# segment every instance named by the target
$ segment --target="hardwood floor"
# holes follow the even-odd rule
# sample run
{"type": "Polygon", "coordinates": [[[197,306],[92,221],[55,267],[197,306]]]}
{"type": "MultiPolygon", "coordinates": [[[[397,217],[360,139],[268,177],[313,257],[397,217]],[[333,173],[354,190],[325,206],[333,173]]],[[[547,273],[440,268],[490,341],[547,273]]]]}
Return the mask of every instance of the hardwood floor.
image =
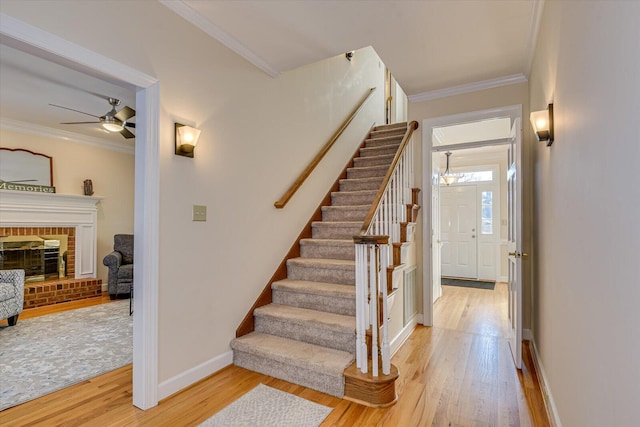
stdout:
{"type": "Polygon", "coordinates": [[[369,408],[234,366],[230,366],[159,403],[157,407],[143,411],[132,406],[132,368],[128,366],[27,403],[0,412],[0,426],[46,425],[85,426],[193,426],[202,422],[260,383],[273,387],[334,408],[321,426],[549,426],[528,346],[523,349],[524,368],[519,373],[514,367],[504,333],[507,327],[500,314],[504,309],[506,285],[498,284],[495,291],[445,287],[442,299],[436,303],[434,327],[418,326],[400,350],[394,355],[393,362],[401,372],[397,382],[398,404],[386,409],[369,408]]]}

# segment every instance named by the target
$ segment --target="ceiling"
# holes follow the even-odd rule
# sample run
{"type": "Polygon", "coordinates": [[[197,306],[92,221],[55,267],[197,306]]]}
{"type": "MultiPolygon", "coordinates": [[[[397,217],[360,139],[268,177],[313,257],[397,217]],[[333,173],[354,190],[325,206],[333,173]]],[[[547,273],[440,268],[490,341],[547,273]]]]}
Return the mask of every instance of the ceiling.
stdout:
{"type": "MultiPolygon", "coordinates": [[[[469,90],[485,87],[482,82],[513,83],[515,78],[524,81],[529,72],[541,2],[533,0],[503,1],[486,0],[426,1],[332,1],[248,0],[244,1],[158,0],[163,4],[186,18],[272,76],[303,65],[372,45],[412,100],[451,89],[465,87],[469,90]]],[[[47,105],[56,104],[100,116],[110,110],[106,97],[120,98],[122,104],[135,109],[135,94],[134,90],[62,66],[24,52],[5,39],[0,41],[0,113],[3,128],[19,128],[25,124],[59,131],[63,138],[69,131],[93,141],[100,141],[132,151],[134,139],[126,140],[118,133],[108,133],[97,125],[62,125],[61,122],[93,120],[89,116],[47,105]]]]}
{"type": "Polygon", "coordinates": [[[84,136],[88,140],[102,141],[130,148],[134,146],[134,139],[125,140],[119,133],[112,133],[105,130],[98,124],[62,125],[60,122],[93,121],[98,119],[76,112],[53,107],[48,104],[55,104],[101,116],[108,112],[111,108],[106,98],[111,97],[122,100],[118,110],[125,105],[135,109],[135,92],[129,88],[125,88],[51,62],[5,44],[0,43],[0,109],[4,128],[31,126],[43,127],[60,131],[62,138],[68,132],[84,136]]]}
{"type": "Polygon", "coordinates": [[[273,76],[286,71],[349,51],[369,46],[374,48],[407,94],[415,96],[453,87],[503,79],[511,81],[518,75],[523,82],[528,75],[535,45],[541,2],[532,0],[484,0],[372,1],[336,0],[319,1],[261,0],[231,1],[189,0],[160,0],[163,4],[181,15],[273,76]]]}

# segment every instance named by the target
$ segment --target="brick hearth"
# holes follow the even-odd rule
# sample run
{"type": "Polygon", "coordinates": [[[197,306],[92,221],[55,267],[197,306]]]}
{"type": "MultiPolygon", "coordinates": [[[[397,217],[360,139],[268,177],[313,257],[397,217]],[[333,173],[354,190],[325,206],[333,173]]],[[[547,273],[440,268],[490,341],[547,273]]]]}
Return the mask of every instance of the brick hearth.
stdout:
{"type": "Polygon", "coordinates": [[[31,308],[82,299],[100,296],[102,293],[102,279],[68,279],[50,280],[45,282],[29,283],[25,284],[24,308],[31,308]]]}

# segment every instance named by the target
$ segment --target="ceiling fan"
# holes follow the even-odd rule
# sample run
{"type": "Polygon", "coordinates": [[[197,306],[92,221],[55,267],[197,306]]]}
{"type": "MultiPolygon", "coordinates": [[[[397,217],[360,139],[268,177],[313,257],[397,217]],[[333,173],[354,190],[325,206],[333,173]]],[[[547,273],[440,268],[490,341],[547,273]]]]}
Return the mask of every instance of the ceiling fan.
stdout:
{"type": "Polygon", "coordinates": [[[111,110],[102,116],[99,116],[70,108],[54,104],[48,104],[52,106],[76,112],[94,117],[98,119],[98,121],[77,122],[64,122],[60,124],[93,124],[97,123],[101,124],[104,129],[111,132],[119,132],[125,139],[134,138],[135,134],[128,130],[126,127],[135,128],[135,123],[130,123],[126,121],[135,116],[135,110],[125,105],[119,112],[115,108],[120,104],[120,100],[109,97],[107,99],[112,108],[111,110]]]}

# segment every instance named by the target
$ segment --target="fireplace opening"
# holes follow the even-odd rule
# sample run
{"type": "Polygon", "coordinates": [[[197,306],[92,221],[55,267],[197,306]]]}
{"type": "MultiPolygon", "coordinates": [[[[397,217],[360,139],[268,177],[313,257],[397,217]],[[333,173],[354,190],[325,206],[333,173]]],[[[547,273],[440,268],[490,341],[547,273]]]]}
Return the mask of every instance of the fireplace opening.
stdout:
{"type": "Polygon", "coordinates": [[[25,269],[25,282],[29,283],[62,278],[66,277],[66,259],[68,240],[67,235],[32,235],[28,236],[6,236],[0,237],[0,269],[25,269]]]}

